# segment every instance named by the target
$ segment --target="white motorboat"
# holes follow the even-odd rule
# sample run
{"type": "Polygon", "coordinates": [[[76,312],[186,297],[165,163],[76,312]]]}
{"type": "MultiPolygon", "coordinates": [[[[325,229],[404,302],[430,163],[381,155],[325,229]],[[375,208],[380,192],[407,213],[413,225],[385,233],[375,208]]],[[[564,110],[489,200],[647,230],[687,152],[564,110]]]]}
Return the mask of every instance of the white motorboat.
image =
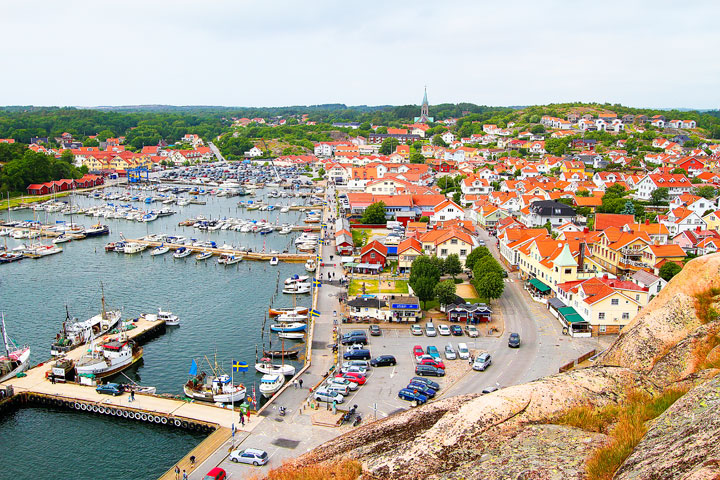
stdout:
{"type": "Polygon", "coordinates": [[[280,231],[278,232],[280,235],[284,235],[292,233],[292,227],[288,226],[284,226],[286,227],[282,227],[280,231]]]}
{"type": "Polygon", "coordinates": [[[185,247],[180,247],[173,254],[174,258],[183,258],[188,256],[192,254],[192,250],[185,247]]]}
{"type": "Polygon", "coordinates": [[[275,320],[281,323],[306,322],[307,320],[307,314],[302,314],[294,312],[289,312],[280,315],[275,318],[275,320]]]}
{"type": "Polygon", "coordinates": [[[310,272],[314,272],[316,269],[316,265],[314,260],[310,259],[308,259],[305,264],[305,267],[306,271],[310,272]]]}
{"type": "Polygon", "coordinates": [[[240,402],[246,397],[246,388],[241,384],[233,385],[230,376],[226,374],[215,376],[214,375],[208,376],[204,372],[193,377],[185,384],[183,389],[186,396],[192,399],[206,402],[217,403],[229,403],[240,402]]]}
{"type": "Polygon", "coordinates": [[[59,253],[60,253],[64,250],[60,247],[55,245],[38,245],[36,244],[29,247],[22,252],[24,256],[35,259],[59,253]]]}
{"type": "Polygon", "coordinates": [[[255,364],[255,368],[258,372],[266,374],[278,374],[287,376],[291,376],[295,375],[296,369],[293,365],[285,364],[277,365],[273,364],[269,358],[262,358],[260,362],[255,364]]]}
{"type": "Polygon", "coordinates": [[[290,207],[288,206],[283,206],[280,210],[281,213],[288,213],[290,211],[290,207]]]}
{"type": "Polygon", "coordinates": [[[238,263],[242,261],[243,257],[239,256],[229,255],[225,263],[225,265],[233,265],[238,263]]]}
{"type": "Polygon", "coordinates": [[[305,294],[310,293],[311,289],[311,285],[308,283],[293,283],[295,284],[285,286],[283,289],[283,293],[288,294],[305,294]]]}
{"type": "Polygon", "coordinates": [[[179,317],[171,312],[167,311],[163,311],[159,308],[157,319],[161,321],[165,321],[165,324],[169,326],[176,326],[180,325],[180,321],[179,317]]]}
{"type": "Polygon", "coordinates": [[[277,392],[281,389],[285,382],[285,376],[275,373],[271,373],[263,375],[259,388],[260,391],[265,398],[270,398],[277,392]]]}
{"type": "Polygon", "coordinates": [[[279,332],[278,335],[279,338],[283,339],[300,340],[305,338],[305,333],[303,332],[279,332]]]}
{"type": "Polygon", "coordinates": [[[76,364],[76,372],[80,375],[85,374],[97,377],[104,377],[118,373],[141,359],[143,354],[143,348],[131,340],[127,339],[110,340],[98,346],[93,347],[89,353],[80,358],[76,364]]]}
{"type": "Polygon", "coordinates": [[[62,234],[51,241],[53,242],[51,243],[56,244],[65,243],[71,241],[72,237],[69,236],[64,234],[62,234]]]}
{"type": "Polygon", "coordinates": [[[279,264],[279,259],[275,256],[274,256],[270,259],[269,263],[271,266],[275,266],[279,264]]]}
{"type": "Polygon", "coordinates": [[[202,261],[212,257],[213,254],[210,252],[201,252],[195,255],[196,262],[197,261],[202,261]]]}
{"type": "Polygon", "coordinates": [[[133,254],[141,252],[146,249],[146,245],[138,243],[131,242],[126,244],[123,250],[123,253],[128,254],[133,254]]]}
{"type": "Polygon", "coordinates": [[[19,373],[27,370],[29,366],[30,348],[26,346],[21,347],[17,345],[8,338],[5,326],[4,317],[2,313],[0,325],[2,339],[5,349],[4,355],[0,355],[0,383],[14,377],[19,373]]]}
{"type": "Polygon", "coordinates": [[[150,254],[154,256],[162,255],[169,252],[170,248],[164,244],[160,244],[162,245],[156,247],[152,250],[150,254]]]}
{"type": "Polygon", "coordinates": [[[13,229],[8,227],[9,228],[6,228],[0,229],[0,236],[9,236],[13,231],[13,229]]]}
{"type": "Polygon", "coordinates": [[[291,277],[287,278],[284,282],[285,286],[292,285],[298,283],[306,283],[309,279],[310,277],[306,275],[294,275],[291,277]]]}

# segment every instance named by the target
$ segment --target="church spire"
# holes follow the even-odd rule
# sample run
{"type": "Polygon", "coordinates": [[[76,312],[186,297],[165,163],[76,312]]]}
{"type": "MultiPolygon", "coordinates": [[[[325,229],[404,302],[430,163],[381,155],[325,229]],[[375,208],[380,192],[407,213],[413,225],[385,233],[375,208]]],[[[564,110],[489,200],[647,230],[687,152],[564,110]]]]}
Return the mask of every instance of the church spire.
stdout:
{"type": "Polygon", "coordinates": [[[429,117],[429,106],[427,98],[427,88],[425,85],[423,100],[421,107],[421,112],[419,117],[415,117],[415,123],[428,123],[433,122],[434,119],[431,117],[429,117]]]}

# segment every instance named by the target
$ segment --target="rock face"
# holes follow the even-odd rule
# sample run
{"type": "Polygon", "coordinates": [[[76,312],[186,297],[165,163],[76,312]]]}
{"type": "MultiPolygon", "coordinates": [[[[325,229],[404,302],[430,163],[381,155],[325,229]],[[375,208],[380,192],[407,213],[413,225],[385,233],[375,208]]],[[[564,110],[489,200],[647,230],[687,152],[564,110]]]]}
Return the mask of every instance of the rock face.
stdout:
{"type": "Polygon", "coordinates": [[[654,421],[645,436],[615,475],[615,479],[622,480],[657,479],[708,480],[720,478],[720,376],[715,378],[695,388],[685,395],[654,421]]]}
{"type": "Polygon", "coordinates": [[[580,405],[603,406],[616,403],[634,388],[652,392],[681,381],[699,384],[656,421],[642,442],[617,473],[617,479],[664,479],[703,480],[718,477],[720,425],[720,379],[706,380],[717,372],[698,372],[698,353],[707,342],[708,334],[720,330],[720,321],[703,324],[696,314],[694,295],[720,285],[720,253],[691,261],[625,330],[595,366],[551,376],[526,384],[506,388],[488,395],[468,395],[445,399],[368,424],[323,445],[295,460],[296,465],[307,465],[344,458],[359,459],[363,464],[363,479],[484,479],[567,480],[584,478],[584,464],[588,455],[607,439],[604,435],[552,424],[556,419],[570,408],[580,405]]]}

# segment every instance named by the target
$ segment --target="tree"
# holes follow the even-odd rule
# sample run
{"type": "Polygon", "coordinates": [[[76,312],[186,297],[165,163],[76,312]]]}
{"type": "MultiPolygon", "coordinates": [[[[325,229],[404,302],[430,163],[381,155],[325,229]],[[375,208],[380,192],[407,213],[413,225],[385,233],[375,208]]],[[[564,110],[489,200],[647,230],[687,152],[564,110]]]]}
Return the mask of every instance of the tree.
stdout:
{"type": "Polygon", "coordinates": [[[386,224],[385,204],[383,201],[374,203],[367,207],[362,216],[361,221],[364,224],[373,225],[386,224]]]}
{"type": "Polygon", "coordinates": [[[444,260],[444,272],[451,275],[454,280],[456,275],[462,273],[462,266],[458,254],[451,254],[444,260]]]}
{"type": "Polygon", "coordinates": [[[530,131],[533,134],[541,134],[546,132],[544,131],[546,131],[544,126],[540,124],[533,126],[530,131]]]}
{"type": "Polygon", "coordinates": [[[470,269],[470,270],[474,271],[474,267],[477,261],[486,256],[491,256],[490,252],[488,248],[484,246],[480,246],[472,250],[470,254],[466,257],[465,264],[466,268],[470,269]]]}
{"type": "Polygon", "coordinates": [[[681,266],[673,262],[667,262],[660,268],[659,272],[659,276],[665,280],[669,281],[678,273],[682,270],[681,266]]]}
{"type": "Polygon", "coordinates": [[[390,155],[396,148],[400,142],[395,138],[390,137],[383,140],[383,141],[379,150],[379,153],[383,155],[390,155]]]}
{"type": "Polygon", "coordinates": [[[489,272],[495,272],[502,276],[503,269],[501,265],[490,255],[488,255],[479,259],[475,264],[473,270],[473,274],[476,280],[480,278],[489,272]]]}
{"type": "Polygon", "coordinates": [[[663,205],[667,203],[669,199],[669,189],[666,187],[661,187],[654,190],[651,194],[651,201],[653,205],[663,205]]]}
{"type": "Polygon", "coordinates": [[[548,220],[543,226],[548,232],[548,234],[551,234],[552,232],[552,226],[550,220],[548,220]]]}
{"type": "Polygon", "coordinates": [[[451,304],[455,301],[456,291],[456,286],[453,280],[446,280],[445,281],[437,283],[434,289],[434,294],[437,298],[440,304],[445,305],[451,304]]]}
{"type": "Polygon", "coordinates": [[[410,156],[410,163],[415,164],[424,164],[425,162],[425,157],[420,153],[412,153],[410,156]]]}
{"type": "Polygon", "coordinates": [[[493,271],[491,271],[478,278],[475,279],[475,286],[479,294],[483,297],[489,299],[496,299],[500,297],[504,290],[504,282],[501,274],[493,271]]]}
{"type": "Polygon", "coordinates": [[[107,138],[112,138],[115,136],[113,132],[111,130],[105,129],[97,133],[96,137],[99,142],[103,142],[107,140],[107,138]]]}
{"type": "Polygon", "coordinates": [[[702,197],[706,199],[711,199],[715,197],[717,193],[716,189],[713,186],[707,185],[705,186],[699,187],[695,189],[695,195],[702,197]]]}
{"type": "Polygon", "coordinates": [[[443,140],[441,135],[437,134],[432,139],[432,144],[436,146],[447,147],[447,143],[443,140]]]}
{"type": "Polygon", "coordinates": [[[425,301],[433,299],[435,294],[435,287],[438,283],[441,274],[441,270],[438,266],[437,261],[430,257],[422,255],[414,260],[411,266],[410,276],[408,282],[412,289],[421,301],[423,301],[423,307],[425,301]]]}
{"type": "Polygon", "coordinates": [[[84,141],[83,142],[83,146],[86,147],[98,147],[99,145],[99,143],[97,139],[93,138],[89,138],[84,141]]]}
{"type": "Polygon", "coordinates": [[[460,191],[455,191],[453,194],[453,202],[457,204],[459,204],[461,199],[461,195],[462,195],[460,191]]]}
{"type": "Polygon", "coordinates": [[[419,222],[428,223],[429,223],[430,220],[428,216],[422,216],[419,220],[419,222]]]}
{"type": "Polygon", "coordinates": [[[631,215],[635,215],[635,209],[632,200],[627,200],[623,209],[620,214],[631,215]]]}
{"type": "Polygon", "coordinates": [[[684,175],[687,173],[684,169],[677,167],[670,171],[671,174],[684,175]]]}
{"type": "Polygon", "coordinates": [[[425,302],[435,299],[435,288],[438,284],[437,282],[433,282],[432,278],[426,277],[419,277],[411,286],[415,294],[423,304],[423,308],[425,308],[425,302]]]}
{"type": "Polygon", "coordinates": [[[70,150],[64,150],[60,157],[60,160],[72,165],[74,162],[74,156],[70,150]]]}

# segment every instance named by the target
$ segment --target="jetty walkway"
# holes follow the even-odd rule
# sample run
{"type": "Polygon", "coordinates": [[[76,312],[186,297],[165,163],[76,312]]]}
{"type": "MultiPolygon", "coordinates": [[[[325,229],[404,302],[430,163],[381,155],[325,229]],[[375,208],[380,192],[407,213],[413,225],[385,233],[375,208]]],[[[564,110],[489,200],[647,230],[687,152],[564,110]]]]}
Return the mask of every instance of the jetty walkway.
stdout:
{"type": "Polygon", "coordinates": [[[130,243],[136,243],[153,247],[159,246],[163,244],[168,247],[173,251],[183,247],[187,248],[195,253],[208,252],[214,255],[232,255],[241,257],[245,260],[268,261],[275,257],[280,261],[295,263],[305,262],[309,259],[314,258],[315,254],[305,253],[282,253],[250,252],[230,249],[203,247],[195,247],[191,246],[138,239],[125,239],[124,241],[130,243]]]}

